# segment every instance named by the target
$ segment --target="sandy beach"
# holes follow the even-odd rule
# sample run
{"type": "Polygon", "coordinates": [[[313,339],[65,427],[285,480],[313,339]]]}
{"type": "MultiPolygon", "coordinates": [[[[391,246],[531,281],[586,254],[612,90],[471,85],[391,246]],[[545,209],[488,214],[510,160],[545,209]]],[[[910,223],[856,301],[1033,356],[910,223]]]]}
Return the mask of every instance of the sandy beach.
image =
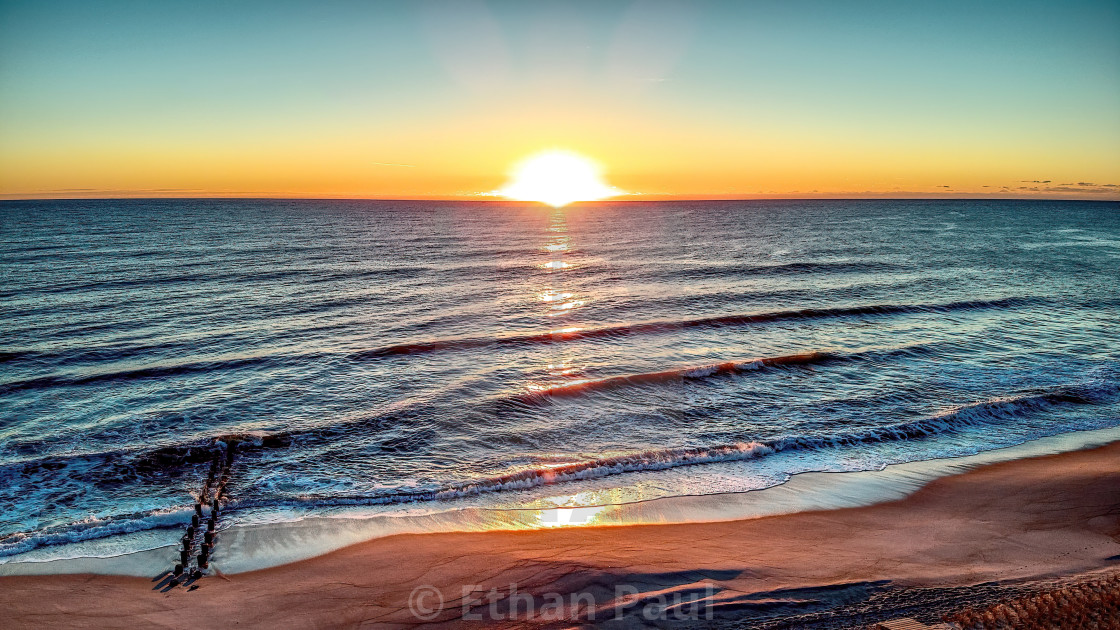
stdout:
{"type": "Polygon", "coordinates": [[[768,620],[859,602],[887,589],[949,589],[993,582],[1008,584],[1111,570],[1120,564],[1120,442],[1098,448],[995,464],[934,481],[906,499],[866,507],[804,513],[731,522],[611,527],[582,527],[537,531],[392,536],[355,545],[324,556],[265,570],[200,580],[194,590],[161,588],[167,580],[86,575],[0,577],[0,599],[8,627],[231,627],[327,627],[506,624],[557,627],[592,621],[625,628],[651,622],[673,625],[716,620],[768,620]]]}

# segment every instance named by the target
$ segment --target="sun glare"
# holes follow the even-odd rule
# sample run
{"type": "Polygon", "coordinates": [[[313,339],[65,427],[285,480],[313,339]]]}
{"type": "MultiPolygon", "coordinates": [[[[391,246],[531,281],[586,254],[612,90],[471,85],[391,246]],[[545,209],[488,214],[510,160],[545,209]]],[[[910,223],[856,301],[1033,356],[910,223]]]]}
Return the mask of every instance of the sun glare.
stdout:
{"type": "Polygon", "coordinates": [[[530,156],[515,166],[511,174],[511,179],[498,193],[509,198],[524,201],[538,201],[554,207],[561,207],[577,201],[592,201],[623,194],[620,190],[608,185],[603,179],[600,166],[590,159],[570,151],[550,150],[530,156]]]}

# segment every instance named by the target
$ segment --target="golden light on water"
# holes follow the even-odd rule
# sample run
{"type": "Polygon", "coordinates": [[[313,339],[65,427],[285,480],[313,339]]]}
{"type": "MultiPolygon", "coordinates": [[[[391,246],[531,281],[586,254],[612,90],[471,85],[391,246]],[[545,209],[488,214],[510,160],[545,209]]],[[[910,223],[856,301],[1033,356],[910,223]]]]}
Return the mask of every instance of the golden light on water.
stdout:
{"type": "Polygon", "coordinates": [[[570,299],[573,294],[569,292],[561,292],[550,289],[542,292],[538,295],[540,300],[546,302],[553,302],[570,299]]]}
{"type": "Polygon", "coordinates": [[[529,524],[540,527],[561,527],[595,525],[599,520],[602,514],[611,504],[619,502],[615,492],[590,491],[578,493],[573,495],[550,497],[544,500],[555,504],[555,507],[541,509],[537,514],[536,522],[529,524]]]}
{"type": "Polygon", "coordinates": [[[590,507],[558,508],[541,510],[538,517],[540,527],[556,527],[585,526],[595,524],[596,518],[607,506],[591,506],[590,507]]]}
{"type": "Polygon", "coordinates": [[[582,328],[574,326],[570,327],[562,328],[549,331],[549,333],[555,336],[558,335],[566,335],[579,332],[582,328]]]}
{"type": "Polygon", "coordinates": [[[580,300],[576,300],[567,302],[552,307],[555,312],[548,315],[555,316],[563,314],[566,311],[576,308],[585,304],[585,302],[580,300]]]}
{"type": "Polygon", "coordinates": [[[619,195],[623,192],[607,184],[603,179],[601,167],[591,159],[573,152],[561,150],[549,150],[530,156],[514,167],[508,183],[497,192],[503,196],[522,201],[538,201],[554,207],[561,207],[577,201],[592,201],[619,195]]]}

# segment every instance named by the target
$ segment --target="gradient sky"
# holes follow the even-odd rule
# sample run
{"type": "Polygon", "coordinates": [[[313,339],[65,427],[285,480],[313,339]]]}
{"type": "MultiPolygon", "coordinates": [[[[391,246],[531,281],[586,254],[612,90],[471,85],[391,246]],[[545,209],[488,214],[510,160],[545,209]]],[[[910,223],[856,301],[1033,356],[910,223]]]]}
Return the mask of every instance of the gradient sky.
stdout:
{"type": "Polygon", "coordinates": [[[524,2],[67,2],[0,2],[0,197],[210,196],[417,197],[474,196],[500,188],[512,163],[540,149],[565,148],[591,156],[605,165],[609,182],[644,199],[662,196],[706,197],[1021,196],[1120,198],[1120,1],[956,1],[524,2]]]}

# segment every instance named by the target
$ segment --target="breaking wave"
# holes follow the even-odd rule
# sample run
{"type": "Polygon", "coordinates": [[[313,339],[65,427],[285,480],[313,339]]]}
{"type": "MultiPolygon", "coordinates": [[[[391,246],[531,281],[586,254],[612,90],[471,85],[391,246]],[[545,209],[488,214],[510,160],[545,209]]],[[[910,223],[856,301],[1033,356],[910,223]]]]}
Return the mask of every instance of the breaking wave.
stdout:
{"type": "MultiPolygon", "coordinates": [[[[279,500],[233,499],[228,509],[233,511],[261,507],[320,507],[362,505],[382,505],[453,500],[487,494],[636,473],[723,462],[746,461],[790,451],[843,448],[875,443],[917,440],[979,426],[998,426],[1014,419],[1064,405],[1089,405],[1112,401],[1120,392],[1120,383],[1106,382],[1089,385],[1068,386],[963,405],[942,413],[911,421],[822,436],[794,435],[723,444],[644,451],[551,466],[540,466],[434,489],[364,495],[307,495],[279,500]]],[[[58,528],[11,534],[0,539],[0,557],[22,553],[43,546],[70,543],[153,529],[178,528],[189,519],[191,512],[185,508],[90,519],[58,528]]],[[[136,464],[171,466],[208,461],[217,448],[236,442],[239,454],[261,449],[293,447],[292,435],[247,433],[218,436],[203,443],[167,447],[146,453],[133,460],[136,464]]],[[[823,352],[771,359],[785,364],[823,360],[823,352]]],[[[722,370],[739,369],[748,364],[722,364],[710,367],[712,375],[722,370]]]]}
{"type": "Polygon", "coordinates": [[[304,497],[298,502],[328,505],[369,505],[457,499],[486,493],[525,489],[558,483],[585,480],[633,472],[666,470],[672,468],[720,462],[748,460],[784,451],[849,447],[863,444],[920,439],[980,425],[997,424],[1024,415],[1067,404],[1094,404],[1106,401],[1120,393],[1120,385],[1110,383],[1096,386],[1071,386],[1045,392],[995,399],[961,406],[940,414],[912,421],[827,436],[790,436],[703,447],[656,450],[547,467],[530,469],[427,492],[409,492],[378,496],[330,497],[304,497]]]}

